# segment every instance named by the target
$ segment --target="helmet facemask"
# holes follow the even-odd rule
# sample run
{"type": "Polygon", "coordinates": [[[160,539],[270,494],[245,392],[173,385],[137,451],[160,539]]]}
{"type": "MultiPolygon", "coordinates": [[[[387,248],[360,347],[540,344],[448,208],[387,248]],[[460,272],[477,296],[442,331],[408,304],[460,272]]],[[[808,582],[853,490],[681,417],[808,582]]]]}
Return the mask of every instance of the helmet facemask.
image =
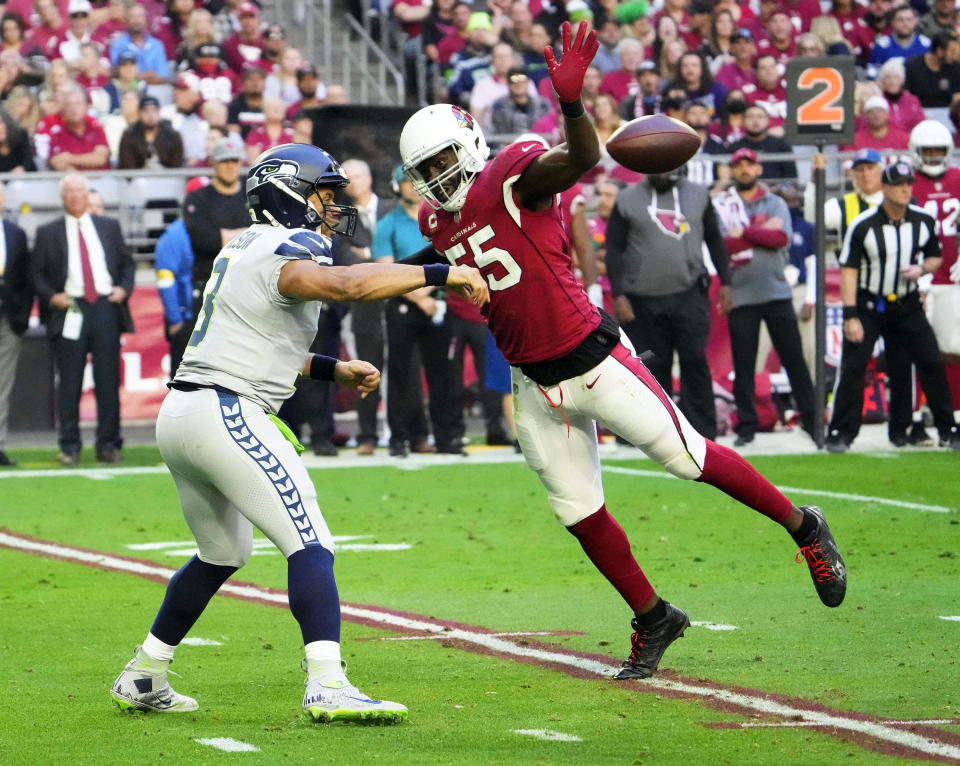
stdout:
{"type": "Polygon", "coordinates": [[[945,146],[941,147],[937,146],[926,145],[918,148],[916,160],[918,170],[931,177],[937,178],[945,174],[949,166],[951,147],[945,146]],[[943,150],[943,155],[939,157],[930,157],[927,152],[931,150],[943,150]]]}
{"type": "Polygon", "coordinates": [[[456,212],[461,209],[471,186],[482,167],[475,167],[477,163],[458,141],[450,140],[444,144],[422,153],[403,164],[403,171],[421,197],[435,210],[441,208],[450,212],[456,212]],[[458,161],[429,181],[425,179],[419,168],[423,163],[446,149],[452,149],[458,161]],[[448,186],[453,188],[448,193],[448,186]]]}

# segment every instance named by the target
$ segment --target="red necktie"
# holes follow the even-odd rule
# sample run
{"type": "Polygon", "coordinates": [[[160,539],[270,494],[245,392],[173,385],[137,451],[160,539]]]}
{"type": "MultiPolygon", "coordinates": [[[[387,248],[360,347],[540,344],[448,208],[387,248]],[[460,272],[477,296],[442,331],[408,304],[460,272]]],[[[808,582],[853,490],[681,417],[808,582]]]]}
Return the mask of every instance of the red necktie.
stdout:
{"type": "Polygon", "coordinates": [[[78,222],[78,239],[83,281],[84,299],[88,304],[93,305],[97,300],[99,295],[96,289],[93,272],[91,264],[88,249],[80,226],[78,222]]]}

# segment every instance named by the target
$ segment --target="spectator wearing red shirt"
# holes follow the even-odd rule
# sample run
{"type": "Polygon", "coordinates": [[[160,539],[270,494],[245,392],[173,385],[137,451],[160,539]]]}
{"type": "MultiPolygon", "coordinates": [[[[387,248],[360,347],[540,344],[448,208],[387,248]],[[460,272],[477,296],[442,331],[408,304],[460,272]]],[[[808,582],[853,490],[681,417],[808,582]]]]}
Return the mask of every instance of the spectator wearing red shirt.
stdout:
{"type": "Polygon", "coordinates": [[[904,150],[908,148],[909,137],[908,133],[890,124],[890,107],[884,96],[872,96],[864,103],[864,127],[856,131],[853,144],[842,148],[844,150],[855,150],[870,148],[880,151],[887,149],[904,150]]]}
{"type": "MultiPolygon", "coordinates": [[[[441,38],[434,47],[436,54],[436,61],[442,71],[448,70],[451,57],[465,47],[469,36],[467,30],[471,15],[471,7],[465,2],[456,2],[451,10],[451,21],[453,29],[441,38]]],[[[426,52],[430,55],[429,47],[426,52]]]]}
{"type": "Polygon", "coordinates": [[[62,96],[61,123],[53,125],[50,131],[50,143],[48,164],[50,169],[60,171],[81,170],[106,170],[110,168],[109,160],[110,152],[104,131],[99,122],[86,114],[87,106],[86,94],[78,85],[66,86],[62,96]]]}
{"type": "Polygon", "coordinates": [[[812,19],[822,14],[819,0],[783,0],[782,5],[783,8],[789,16],[794,27],[795,34],[805,33],[810,31],[812,19]]]}
{"type": "Polygon", "coordinates": [[[778,65],[785,68],[787,61],[796,55],[796,47],[794,39],[794,27],[790,17],[782,8],[778,8],[771,15],[767,23],[767,37],[758,41],[757,45],[758,55],[769,54],[774,55],[778,65]]]}
{"type": "Polygon", "coordinates": [[[865,24],[875,36],[891,34],[892,30],[892,20],[894,4],[891,0],[868,0],[867,9],[862,18],[865,24]]]}
{"type": "Polygon", "coordinates": [[[47,60],[43,52],[32,41],[24,39],[27,29],[23,19],[17,14],[8,11],[1,16],[0,23],[2,34],[0,45],[4,51],[9,50],[18,52],[22,58],[21,71],[21,76],[31,77],[31,81],[23,84],[36,85],[42,83],[46,74],[47,60]]]}
{"type": "Polygon", "coordinates": [[[630,38],[626,38],[620,42],[620,68],[604,75],[599,92],[611,95],[618,104],[629,96],[635,95],[639,89],[637,74],[640,65],[644,58],[644,47],[642,43],[630,38]]]}
{"type": "Polygon", "coordinates": [[[757,51],[753,36],[747,29],[737,29],[731,37],[731,51],[734,57],[734,61],[721,67],[716,74],[715,80],[728,90],[742,90],[747,86],[755,87],[756,83],[754,60],[757,51]]]}
{"type": "Polygon", "coordinates": [[[50,42],[49,59],[61,58],[72,65],[76,65],[80,57],[80,47],[85,43],[93,42],[92,34],[93,26],[90,19],[92,8],[89,0],[70,0],[68,8],[69,21],[67,27],[50,42]]]}
{"type": "Polygon", "coordinates": [[[403,31],[411,41],[420,37],[422,30],[422,23],[429,15],[432,5],[432,0],[393,0],[391,7],[391,13],[399,22],[403,31]]]}
{"type": "Polygon", "coordinates": [[[685,42],[688,51],[696,51],[705,41],[710,39],[713,8],[713,0],[692,0],[687,9],[687,23],[689,28],[685,31],[681,30],[681,38],[685,42]]]}
{"type": "Polygon", "coordinates": [[[786,97],[786,86],[779,73],[776,57],[771,54],[762,54],[757,57],[755,64],[756,76],[756,89],[750,92],[745,92],[748,105],[757,105],[764,109],[770,119],[769,134],[776,136],[783,136],[787,110],[786,97]]]}
{"type": "Polygon", "coordinates": [[[297,85],[301,95],[301,100],[291,105],[287,111],[287,119],[292,122],[296,114],[304,110],[321,106],[325,102],[319,95],[321,88],[318,73],[314,65],[306,61],[297,71],[297,85]]]}
{"type": "Polygon", "coordinates": [[[226,104],[232,101],[234,93],[238,90],[239,78],[223,63],[221,46],[215,44],[206,43],[196,46],[193,52],[193,65],[186,73],[195,76],[198,81],[198,87],[202,101],[211,100],[218,100],[226,104]]]}
{"type": "Polygon", "coordinates": [[[40,25],[34,25],[27,41],[37,47],[49,58],[53,58],[52,54],[54,42],[67,29],[61,14],[54,0],[37,0],[36,7],[39,17],[40,25]]]}
{"type": "Polygon", "coordinates": [[[774,12],[779,9],[779,0],[760,0],[759,15],[742,22],[738,25],[742,28],[747,28],[753,35],[755,40],[759,45],[759,41],[767,38],[769,33],[767,26],[769,20],[774,12]]]}
{"type": "Polygon", "coordinates": [[[868,62],[876,34],[864,22],[865,9],[856,0],[833,0],[831,9],[828,14],[836,19],[840,27],[843,37],[849,42],[853,49],[853,53],[861,63],[868,62]]]}
{"type": "Polygon", "coordinates": [[[926,118],[924,110],[918,98],[913,94],[904,89],[905,79],[905,71],[903,61],[899,59],[888,60],[880,69],[876,81],[890,108],[890,123],[892,127],[896,127],[909,133],[914,127],[926,118]]]}
{"type": "Polygon", "coordinates": [[[93,109],[100,115],[110,112],[110,97],[105,89],[109,82],[109,78],[104,68],[100,50],[95,43],[86,43],[81,46],[77,73],[74,78],[77,84],[83,88],[93,109]]]}
{"type": "Polygon", "coordinates": [[[681,39],[690,32],[689,19],[687,8],[689,0],[665,0],[662,10],[656,13],[653,18],[653,26],[657,26],[660,18],[663,16],[669,16],[675,21],[678,26],[681,39]]]}
{"type": "Polygon", "coordinates": [[[224,57],[227,64],[234,73],[240,74],[246,66],[255,66],[262,56],[264,40],[260,28],[259,10],[253,2],[243,2],[238,9],[238,16],[240,24],[240,31],[230,37],[223,42],[224,57]]]}
{"type": "Polygon", "coordinates": [[[264,123],[259,127],[252,129],[246,139],[247,164],[252,165],[258,156],[265,151],[281,144],[294,142],[294,133],[293,129],[285,125],[285,104],[280,98],[267,98],[264,104],[264,123]]]}
{"type": "MultiPolygon", "coordinates": [[[[151,27],[151,34],[163,44],[167,59],[171,61],[176,60],[179,46],[183,43],[186,30],[188,26],[190,14],[195,10],[196,6],[193,0],[170,0],[167,13],[153,20],[151,27]]],[[[121,26],[118,32],[123,32],[125,28],[121,26]]]]}

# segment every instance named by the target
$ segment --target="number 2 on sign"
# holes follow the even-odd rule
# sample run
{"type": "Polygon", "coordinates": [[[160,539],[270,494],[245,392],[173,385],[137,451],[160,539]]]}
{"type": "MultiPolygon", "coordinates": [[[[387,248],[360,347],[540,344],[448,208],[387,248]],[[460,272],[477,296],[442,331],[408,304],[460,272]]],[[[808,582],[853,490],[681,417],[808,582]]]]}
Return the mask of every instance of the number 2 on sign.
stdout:
{"type": "Polygon", "coordinates": [[[845,92],[843,78],[839,70],[828,67],[813,67],[802,72],[798,80],[798,88],[805,90],[811,90],[821,85],[827,86],[800,106],[797,111],[797,121],[800,126],[842,123],[844,119],[844,107],[838,103],[845,92]]]}

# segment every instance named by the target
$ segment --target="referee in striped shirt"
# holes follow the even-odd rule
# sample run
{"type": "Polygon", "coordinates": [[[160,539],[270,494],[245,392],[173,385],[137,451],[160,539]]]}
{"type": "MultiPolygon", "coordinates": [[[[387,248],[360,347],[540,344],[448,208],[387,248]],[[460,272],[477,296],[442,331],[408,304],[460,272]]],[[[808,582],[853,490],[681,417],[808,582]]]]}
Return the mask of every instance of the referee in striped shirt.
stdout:
{"type": "MultiPolygon", "coordinates": [[[[942,260],[935,219],[921,208],[910,204],[915,177],[911,166],[905,162],[897,162],[885,168],[882,175],[883,199],[881,204],[859,215],[850,222],[840,255],[844,334],[839,378],[835,387],[834,406],[826,447],[830,452],[846,452],[859,431],[863,402],[864,374],[878,336],[882,335],[887,346],[899,346],[904,352],[887,356],[888,363],[915,364],[940,436],[940,445],[960,449],[952,402],[936,340],[922,307],[917,281],[923,275],[936,271],[942,260]]],[[[906,444],[906,424],[890,422],[890,438],[896,445],[906,444]]],[[[891,402],[891,414],[903,411],[902,403],[891,402]]]]}

